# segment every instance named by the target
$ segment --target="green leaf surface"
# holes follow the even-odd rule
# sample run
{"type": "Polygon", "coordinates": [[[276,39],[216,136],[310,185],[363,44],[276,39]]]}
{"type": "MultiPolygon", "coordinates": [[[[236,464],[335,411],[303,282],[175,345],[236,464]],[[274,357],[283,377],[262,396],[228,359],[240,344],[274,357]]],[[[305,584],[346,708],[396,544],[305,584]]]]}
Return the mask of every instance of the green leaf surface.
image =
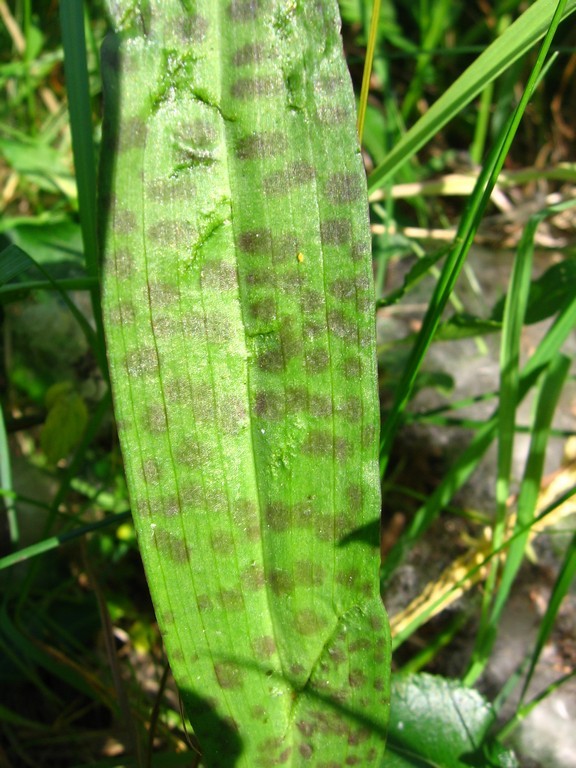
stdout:
{"type": "Polygon", "coordinates": [[[49,461],[53,464],[65,457],[77,446],[86,428],[88,421],[88,412],[86,404],[78,392],[74,391],[73,385],[67,381],[51,386],[46,396],[46,404],[49,411],[41,433],[41,446],[49,461]]]}
{"type": "Polygon", "coordinates": [[[378,593],[378,542],[350,537],[379,517],[378,414],[372,283],[366,185],[356,134],[354,100],[342,51],[336,2],[232,1],[171,2],[109,2],[116,33],[103,47],[105,103],[103,191],[105,246],[103,307],[116,414],[139,543],[169,659],[208,766],[378,765],[383,754],[389,697],[389,640],[386,616],[378,593]]]}
{"type": "Polygon", "coordinates": [[[0,226],[0,230],[9,237],[13,244],[28,253],[33,255],[35,263],[50,268],[52,275],[57,276],[73,273],[78,274],[83,267],[83,260],[81,234],[78,224],[64,218],[58,219],[51,215],[49,220],[45,217],[39,217],[35,220],[24,217],[13,219],[9,222],[5,219],[0,226]],[[11,224],[4,229],[2,224],[11,224]]]}
{"type": "Polygon", "coordinates": [[[454,315],[445,322],[439,324],[438,329],[434,337],[434,341],[450,341],[457,340],[494,333],[501,331],[502,325],[501,321],[493,319],[485,319],[471,315],[467,313],[460,313],[454,315]]]}
{"type": "MultiPolygon", "coordinates": [[[[525,317],[525,323],[530,324],[539,322],[556,314],[558,310],[572,299],[576,282],[576,259],[567,259],[551,266],[537,279],[532,282],[530,286],[525,317]]],[[[492,313],[492,319],[501,323],[504,312],[505,296],[494,307],[492,313]]]]}
{"type": "Polygon", "coordinates": [[[489,738],[487,734],[494,720],[494,713],[489,703],[477,692],[455,681],[426,674],[420,674],[406,677],[398,676],[392,680],[392,705],[389,728],[388,749],[382,768],[472,768],[515,768],[518,764],[513,754],[489,738]]]}
{"type": "Polygon", "coordinates": [[[50,192],[61,192],[73,200],[76,198],[76,185],[70,168],[64,160],[65,154],[41,141],[27,138],[26,140],[17,140],[2,138],[0,142],[0,153],[9,167],[35,184],[41,189],[50,192]]]}
{"type": "Polygon", "coordinates": [[[31,260],[27,253],[15,245],[10,245],[0,252],[0,286],[4,285],[20,274],[28,270],[31,265],[31,260]]]}

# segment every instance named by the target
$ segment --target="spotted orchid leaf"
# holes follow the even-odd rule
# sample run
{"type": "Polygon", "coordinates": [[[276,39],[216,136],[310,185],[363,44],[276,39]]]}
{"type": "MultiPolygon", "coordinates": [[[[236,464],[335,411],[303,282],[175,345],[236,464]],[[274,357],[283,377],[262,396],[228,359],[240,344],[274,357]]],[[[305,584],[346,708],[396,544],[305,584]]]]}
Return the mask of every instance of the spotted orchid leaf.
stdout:
{"type": "Polygon", "coordinates": [[[167,654],[207,766],[368,766],[381,764],[389,705],[390,647],[386,615],[378,592],[378,544],[353,535],[376,521],[379,515],[378,416],[372,279],[365,176],[355,130],[354,99],[342,49],[336,0],[107,0],[114,31],[102,49],[105,113],[102,154],[104,273],[103,307],[116,416],[139,545],[167,654]]]}

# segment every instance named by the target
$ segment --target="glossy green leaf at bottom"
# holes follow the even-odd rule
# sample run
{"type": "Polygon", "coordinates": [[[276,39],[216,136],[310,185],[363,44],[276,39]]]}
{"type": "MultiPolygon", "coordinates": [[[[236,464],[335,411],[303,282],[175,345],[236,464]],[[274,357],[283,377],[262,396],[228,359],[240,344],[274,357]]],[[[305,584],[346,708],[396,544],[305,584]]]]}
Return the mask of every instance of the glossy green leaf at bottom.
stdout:
{"type": "Polygon", "coordinates": [[[393,678],[388,750],[380,768],[512,768],[517,768],[518,764],[512,752],[488,737],[488,732],[494,721],[494,714],[491,706],[478,692],[463,685],[458,681],[424,674],[405,677],[399,676],[393,678]]]}

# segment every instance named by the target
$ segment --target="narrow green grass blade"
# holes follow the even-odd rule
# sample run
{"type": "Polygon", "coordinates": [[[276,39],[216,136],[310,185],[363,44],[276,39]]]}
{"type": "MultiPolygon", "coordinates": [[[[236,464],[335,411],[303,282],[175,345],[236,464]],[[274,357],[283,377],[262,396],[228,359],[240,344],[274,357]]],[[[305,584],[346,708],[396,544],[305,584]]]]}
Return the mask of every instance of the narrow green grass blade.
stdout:
{"type": "Polygon", "coordinates": [[[78,539],[94,531],[114,525],[119,525],[130,517],[130,512],[122,512],[114,515],[107,516],[106,519],[80,526],[70,531],[43,540],[5,556],[0,559],[0,570],[7,569],[19,563],[25,562],[49,551],[57,549],[67,543],[78,539]]]}
{"type": "Polygon", "coordinates": [[[0,406],[0,484],[2,491],[2,502],[5,508],[7,516],[10,539],[12,546],[17,547],[20,539],[18,520],[15,507],[12,488],[12,473],[8,440],[4,418],[3,410],[0,406]]]}
{"type": "Polygon", "coordinates": [[[80,327],[89,345],[93,348],[97,346],[96,336],[92,327],[85,317],[68,295],[60,283],[54,279],[38,262],[22,249],[12,243],[0,253],[1,260],[0,275],[0,284],[4,283],[28,269],[34,268],[40,272],[53,290],[57,291],[80,327]]]}
{"type": "Polygon", "coordinates": [[[513,582],[522,562],[540,490],[548,440],[550,435],[552,421],[572,361],[564,355],[558,355],[552,362],[542,378],[535,405],[535,411],[531,434],[531,443],[517,503],[517,514],[515,530],[525,530],[524,534],[512,542],[509,548],[490,616],[491,634],[495,634],[501,615],[508,598],[513,582]]]}
{"type": "MultiPolygon", "coordinates": [[[[496,488],[496,510],[493,528],[492,544],[495,550],[499,550],[504,540],[511,480],[517,408],[519,404],[519,387],[520,343],[528,299],[533,260],[535,225],[526,229],[516,254],[505,303],[500,350],[500,383],[498,417],[498,454],[496,488]]],[[[483,590],[482,613],[471,667],[477,675],[488,658],[496,637],[497,627],[490,620],[490,610],[496,588],[499,562],[494,559],[483,590]]]]}
{"type": "MultiPolygon", "coordinates": [[[[99,276],[97,233],[96,182],[96,169],[94,151],[92,121],[84,23],[84,5],[73,0],[63,0],[60,4],[60,17],[71,131],[80,218],[87,274],[96,280],[99,276]]],[[[96,330],[92,347],[103,373],[107,375],[107,362],[105,352],[100,300],[99,283],[95,283],[90,289],[92,309],[96,330]]]]}
{"type": "Polygon", "coordinates": [[[558,613],[562,602],[570,590],[576,576],[576,534],[574,534],[568,546],[550,597],[546,612],[540,623],[537,638],[521,693],[520,702],[515,713],[508,722],[503,725],[498,734],[499,739],[504,740],[532,710],[535,706],[563,684],[571,679],[576,674],[576,670],[573,670],[550,685],[530,701],[524,704],[525,697],[541,654],[555,626],[558,613]]]}
{"type": "MultiPolygon", "coordinates": [[[[465,260],[469,248],[523,114],[544,68],[547,53],[567,0],[560,0],[521,99],[501,133],[483,168],[459,226],[454,246],[447,259],[429,305],[421,328],[397,389],[394,403],[382,430],[380,445],[380,472],[384,475],[393,438],[413,389],[418,371],[437,328],[442,314],[465,260]]],[[[479,458],[491,443],[495,424],[490,422],[476,437],[470,447],[456,464],[446,484],[442,484],[433,495],[434,503],[421,509],[410,526],[411,532],[419,529],[424,520],[430,520],[431,511],[440,499],[450,500],[446,495],[451,487],[454,493],[459,483],[470,475],[479,458]]],[[[401,556],[400,552],[411,534],[408,532],[389,554],[381,575],[384,582],[401,556]]]]}
{"type": "Polygon", "coordinates": [[[359,104],[357,122],[357,130],[360,143],[362,143],[367,105],[370,87],[370,82],[380,14],[380,0],[374,0],[373,2],[369,36],[364,67],[359,104]]]}
{"type": "MultiPolygon", "coordinates": [[[[401,562],[405,554],[422,535],[440,512],[471,475],[478,463],[497,435],[498,411],[496,410],[483,427],[478,430],[470,444],[456,461],[446,476],[424,504],[417,512],[406,531],[388,554],[383,564],[381,578],[383,586],[401,562]]],[[[522,370],[519,388],[519,400],[523,399],[536,382],[539,376],[558,352],[576,326],[576,295],[574,298],[562,308],[558,316],[522,370]]]]}
{"type": "Polygon", "coordinates": [[[530,665],[522,691],[521,700],[525,697],[535,669],[543,649],[555,625],[557,616],[564,597],[568,594],[576,576],[576,535],[575,533],[566,549],[566,553],[552,591],[545,615],[540,623],[538,635],[530,665]]]}
{"type": "MultiPolygon", "coordinates": [[[[396,145],[384,161],[370,175],[368,181],[369,193],[381,187],[390,176],[409,159],[452,118],[490,83],[501,74],[514,62],[534,46],[536,42],[544,36],[551,22],[558,5],[557,0],[537,0],[496,40],[487,49],[429,109],[396,145]]],[[[568,0],[561,18],[566,18],[576,10],[576,0],[568,0]]]]}
{"type": "Polygon", "coordinates": [[[389,642],[386,617],[378,594],[378,543],[338,545],[349,533],[378,518],[377,401],[372,283],[365,180],[356,136],[353,95],[342,52],[336,2],[212,2],[109,2],[117,33],[102,51],[106,101],[104,157],[108,179],[104,311],[116,413],[139,543],[170,661],[208,765],[231,765],[378,764],[382,756],[388,708],[389,642]]]}
{"type": "Polygon", "coordinates": [[[12,244],[4,248],[0,253],[0,286],[3,286],[15,277],[29,269],[31,265],[31,259],[24,251],[17,246],[12,244]]]}
{"type": "Polygon", "coordinates": [[[78,199],[87,268],[90,275],[94,276],[98,275],[98,261],[96,239],[96,176],[89,89],[84,29],[84,7],[73,0],[63,0],[60,4],[61,17],[61,30],[65,59],[64,59],[75,167],[75,174],[78,191],[78,199]]]}

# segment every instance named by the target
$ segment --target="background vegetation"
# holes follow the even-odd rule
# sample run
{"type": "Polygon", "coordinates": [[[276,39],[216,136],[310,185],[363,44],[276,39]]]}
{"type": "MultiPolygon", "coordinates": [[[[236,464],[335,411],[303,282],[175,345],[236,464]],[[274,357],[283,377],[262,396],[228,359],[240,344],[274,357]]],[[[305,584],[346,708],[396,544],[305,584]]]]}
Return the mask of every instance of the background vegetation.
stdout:
{"type": "MultiPolygon", "coordinates": [[[[576,97],[574,24],[561,24],[510,149],[491,201],[475,183],[481,169],[498,172],[496,150],[514,135],[506,125],[538,63],[538,45],[515,59],[512,36],[501,52],[501,75],[491,83],[484,71],[474,99],[452,98],[453,120],[430,122],[422,149],[399,143],[487,46],[506,31],[527,5],[516,0],[468,4],[383,2],[363,140],[371,190],[383,424],[383,593],[392,613],[397,676],[388,765],[513,765],[513,757],[500,746],[537,701],[571,678],[576,649],[570,639],[571,584],[576,565],[573,513],[574,451],[562,466],[553,441],[566,442],[572,433],[576,390],[568,356],[576,315],[575,281],[576,97]],[[546,587],[533,643],[519,655],[508,686],[491,690],[489,670],[499,632],[519,576],[546,587]],[[556,677],[538,691],[528,685],[545,645],[562,651],[556,677]],[[479,249],[467,266],[461,245],[475,238],[479,249]],[[427,736],[441,730],[448,738],[437,755],[427,736]],[[496,349],[495,378],[479,376],[496,349]],[[453,495],[477,472],[471,495],[453,495]],[[448,680],[408,674],[426,670],[452,678],[448,680]],[[532,394],[532,409],[518,410],[526,395],[532,394]],[[493,701],[489,708],[472,685],[493,701]],[[491,448],[493,463],[480,463],[491,448]],[[432,336],[436,343],[422,367],[432,336]]],[[[93,314],[98,294],[95,241],[83,237],[79,208],[90,194],[90,163],[75,175],[64,61],[63,33],[81,58],[84,53],[76,31],[62,29],[54,0],[0,1],[0,192],[0,298],[2,318],[0,457],[2,504],[0,548],[0,766],[193,765],[175,691],[169,680],[136,546],[106,381],[103,341],[93,314]]],[[[84,158],[98,145],[101,114],[98,49],[107,27],[98,1],[85,7],[91,123],[76,125],[75,136],[85,136],[84,158]]],[[[372,2],[341,0],[345,46],[353,79],[360,90],[372,2]]],[[[82,85],[70,97],[77,104],[82,85]]]]}

